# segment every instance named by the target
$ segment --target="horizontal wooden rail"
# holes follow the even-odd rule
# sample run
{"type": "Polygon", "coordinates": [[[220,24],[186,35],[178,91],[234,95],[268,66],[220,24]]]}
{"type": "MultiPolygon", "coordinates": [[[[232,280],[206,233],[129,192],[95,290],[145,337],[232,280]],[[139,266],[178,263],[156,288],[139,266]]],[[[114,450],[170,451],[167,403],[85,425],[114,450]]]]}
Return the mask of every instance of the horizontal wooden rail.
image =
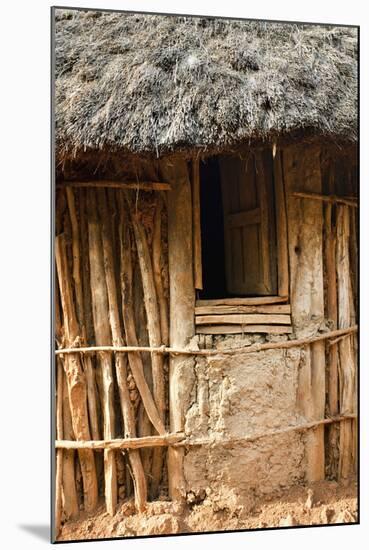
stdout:
{"type": "Polygon", "coordinates": [[[265,334],[288,334],[293,332],[291,325],[266,325],[262,324],[256,325],[246,325],[229,324],[225,325],[196,325],[196,334],[222,335],[227,334],[250,334],[254,333],[265,334]]]}
{"type": "Polygon", "coordinates": [[[174,434],[168,434],[160,436],[150,436],[134,438],[117,439],[109,440],[75,441],[56,441],[55,447],[61,449],[93,449],[97,450],[106,449],[112,450],[117,449],[136,449],[148,447],[156,447],[172,445],[179,442],[185,438],[184,433],[176,433],[174,434]]]}
{"type": "Polygon", "coordinates": [[[218,445],[224,446],[253,441],[263,438],[287,433],[295,431],[302,431],[314,428],[318,426],[340,422],[357,418],[357,414],[348,414],[314,421],[307,423],[294,425],[283,428],[245,436],[230,438],[208,438],[194,439],[186,438],[184,433],[167,434],[163,436],[149,436],[137,438],[133,438],[93,441],[55,441],[55,449],[85,449],[102,450],[107,449],[111,450],[130,449],[135,449],[162,446],[202,446],[209,445],[213,446],[218,445]]]}
{"type": "Polygon", "coordinates": [[[231,355],[240,353],[244,354],[251,353],[263,350],[274,349],[286,349],[294,347],[308,345],[308,344],[357,332],[359,326],[355,325],[350,327],[326,332],[315,336],[278,342],[257,343],[247,347],[230,349],[223,349],[195,350],[174,348],[163,346],[159,347],[141,346],[101,346],[62,348],[55,350],[55,354],[60,355],[71,353],[85,353],[108,352],[140,352],[163,353],[175,355],[200,355],[204,356],[221,355],[231,355]]]}
{"type": "Polygon", "coordinates": [[[357,207],[358,205],[357,200],[352,198],[342,196],[342,197],[334,195],[324,195],[316,193],[294,192],[290,195],[297,198],[304,198],[326,202],[333,203],[345,204],[350,206],[357,207]]]}
{"type": "Polygon", "coordinates": [[[70,187],[100,188],[133,189],[143,191],[170,191],[171,189],[170,184],[162,182],[151,182],[147,181],[143,182],[125,182],[121,181],[99,180],[94,181],[64,181],[57,184],[57,188],[70,187]]]}
{"type": "Polygon", "coordinates": [[[196,315],[195,320],[195,325],[230,324],[245,325],[245,333],[247,330],[246,325],[264,324],[268,324],[291,325],[291,319],[290,315],[280,314],[235,314],[213,315],[196,315]]]}

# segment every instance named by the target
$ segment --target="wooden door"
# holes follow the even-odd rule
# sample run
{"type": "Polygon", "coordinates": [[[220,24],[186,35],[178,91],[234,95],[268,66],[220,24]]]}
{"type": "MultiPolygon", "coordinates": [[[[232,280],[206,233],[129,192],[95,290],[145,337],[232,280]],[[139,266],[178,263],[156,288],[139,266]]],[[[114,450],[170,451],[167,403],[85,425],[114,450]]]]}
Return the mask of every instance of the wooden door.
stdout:
{"type": "Polygon", "coordinates": [[[251,155],[246,160],[235,157],[223,157],[219,159],[221,177],[224,220],[226,275],[227,291],[231,294],[240,296],[245,295],[271,295],[277,293],[276,284],[276,257],[274,201],[272,161],[271,152],[264,152],[251,155]]]}

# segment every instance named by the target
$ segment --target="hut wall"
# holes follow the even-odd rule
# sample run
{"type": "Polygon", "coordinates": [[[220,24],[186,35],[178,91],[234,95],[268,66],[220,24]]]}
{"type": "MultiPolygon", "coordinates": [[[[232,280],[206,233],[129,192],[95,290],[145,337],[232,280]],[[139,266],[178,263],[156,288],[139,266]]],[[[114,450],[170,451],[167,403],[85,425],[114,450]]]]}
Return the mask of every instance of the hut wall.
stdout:
{"type": "MultiPolygon", "coordinates": [[[[327,342],[281,350],[271,350],[242,355],[198,358],[195,364],[195,380],[186,417],[185,431],[188,436],[195,439],[215,439],[219,444],[189,448],[183,461],[190,502],[205,501],[220,509],[240,504],[252,506],[252,495],[272,492],[300,481],[316,481],[325,477],[336,478],[345,467],[344,477],[353,473],[355,465],[355,421],[342,422],[349,425],[344,435],[340,424],[306,431],[298,431],[266,437],[253,442],[241,442],[234,439],[280,429],[324,418],[326,414],[336,415],[344,412],[340,398],[348,376],[354,386],[356,363],[356,339],[352,336],[345,339],[352,342],[352,369],[348,375],[330,360],[330,347],[327,342]],[[332,368],[336,370],[337,405],[335,411],[329,408],[329,393],[332,389],[332,368]],[[343,447],[346,443],[338,441],[340,432],[342,437],[348,438],[351,460],[346,467],[343,447]]],[[[338,327],[327,308],[327,297],[331,282],[327,277],[327,259],[325,245],[327,237],[327,209],[331,208],[330,231],[336,236],[332,245],[335,251],[337,234],[336,217],[337,205],[310,198],[293,197],[294,192],[356,196],[355,163],[353,156],[338,158],[335,153],[315,146],[290,146],[282,152],[284,183],[287,201],[288,248],[290,277],[290,297],[293,333],[289,335],[261,335],[249,334],[237,335],[198,335],[197,342],[200,347],[215,349],[248,346],[254,342],[277,341],[316,335],[338,327]],[[327,180],[331,179],[331,189],[327,188],[327,180]]],[[[348,246],[350,253],[350,277],[352,296],[356,296],[357,265],[356,229],[351,231],[348,246]]],[[[356,208],[347,206],[351,229],[356,227],[356,208]]],[[[354,300],[350,297],[352,326],[356,322],[354,300]]],[[[335,264],[333,276],[339,287],[341,275],[335,264]]],[[[354,405],[351,401],[345,412],[354,412],[354,405]]],[[[337,291],[333,298],[339,311],[337,291]]],[[[340,360],[344,365],[346,360],[342,353],[340,360]]],[[[351,399],[355,402],[355,393],[352,389],[351,399]]]]}

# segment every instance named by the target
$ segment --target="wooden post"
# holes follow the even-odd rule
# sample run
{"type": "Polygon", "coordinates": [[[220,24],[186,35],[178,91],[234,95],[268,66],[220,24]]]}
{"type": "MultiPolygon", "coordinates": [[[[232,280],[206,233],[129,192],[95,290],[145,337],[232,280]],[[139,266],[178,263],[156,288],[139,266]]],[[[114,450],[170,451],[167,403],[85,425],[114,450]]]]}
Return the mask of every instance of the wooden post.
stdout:
{"type": "Polygon", "coordinates": [[[193,209],[193,237],[194,259],[194,283],[195,289],[203,290],[202,263],[202,252],[201,231],[200,186],[200,172],[199,159],[195,157],[192,161],[192,183],[193,209]]]}
{"type": "MultiPolygon", "coordinates": [[[[64,360],[64,366],[68,384],[68,390],[74,434],[77,440],[90,440],[90,432],[88,419],[87,398],[86,382],[80,359],[80,354],[67,354],[64,360]]],[[[72,297],[72,291],[67,259],[65,236],[59,234],[56,238],[55,247],[55,253],[59,286],[64,323],[65,340],[71,344],[77,341],[80,335],[72,297]]],[[[92,452],[87,450],[80,450],[79,456],[83,480],[84,499],[85,511],[91,511],[97,506],[98,490],[94,456],[92,452]]]]}
{"type": "MultiPolygon", "coordinates": [[[[100,188],[97,192],[98,206],[102,232],[102,240],[106,285],[109,305],[108,314],[110,325],[113,345],[118,346],[124,345],[118,307],[118,298],[115,278],[111,230],[109,220],[109,213],[107,208],[105,190],[100,188]]],[[[127,437],[136,437],[136,432],[134,411],[130,400],[127,382],[127,358],[126,354],[120,353],[115,353],[115,360],[116,370],[125,435],[127,437]]],[[[147,494],[146,482],[139,451],[133,449],[129,454],[133,475],[135,491],[135,497],[137,508],[141,513],[146,508],[147,494]]]]}
{"type": "MultiPolygon", "coordinates": [[[[87,194],[88,227],[90,270],[90,278],[94,327],[95,331],[95,338],[97,345],[111,344],[111,334],[108,315],[109,309],[104,267],[104,262],[100,230],[100,225],[97,214],[95,190],[91,189],[87,194]]],[[[111,354],[105,352],[100,354],[100,368],[102,372],[103,392],[103,426],[104,439],[114,439],[115,433],[114,391],[113,382],[112,361],[111,354]]],[[[117,477],[114,451],[104,450],[105,497],[107,510],[110,515],[114,514],[117,501],[117,477]]]]}
{"type": "MultiPolygon", "coordinates": [[[[349,214],[349,207],[338,205],[337,210],[337,259],[338,307],[338,322],[339,328],[347,328],[351,320],[351,307],[353,298],[352,293],[350,273],[349,248],[350,227],[349,214]]],[[[356,362],[353,341],[354,335],[338,341],[340,364],[339,378],[340,384],[340,414],[353,413],[355,409],[356,362]]],[[[352,420],[341,422],[340,432],[339,478],[346,478],[353,473],[353,467],[355,463],[355,427],[352,420]]]]}
{"type": "Polygon", "coordinates": [[[287,232],[287,222],[285,196],[284,188],[283,165],[282,152],[279,151],[274,160],[275,188],[276,214],[277,243],[278,273],[278,292],[279,296],[289,296],[289,276],[288,255],[287,232]]]}
{"type": "MultiPolygon", "coordinates": [[[[162,160],[161,165],[161,171],[165,180],[172,184],[172,190],[168,195],[168,246],[170,298],[170,345],[174,347],[185,347],[195,333],[194,315],[195,295],[192,264],[193,260],[192,239],[192,211],[191,188],[187,165],[184,160],[162,160]]],[[[170,357],[169,370],[169,391],[170,431],[174,433],[184,431],[185,414],[189,404],[189,398],[194,376],[193,369],[194,361],[192,357],[170,357]]],[[[186,483],[184,473],[184,449],[172,447],[168,449],[168,480],[170,497],[174,500],[179,500],[185,498],[186,492],[186,483]]]]}
{"type": "MultiPolygon", "coordinates": [[[[290,288],[293,326],[297,337],[316,333],[324,317],[323,262],[323,244],[322,233],[323,219],[321,202],[292,196],[293,191],[321,192],[320,151],[318,147],[292,146],[283,151],[284,173],[287,193],[288,229],[288,236],[291,283],[290,288]]],[[[298,404],[307,420],[319,420],[324,417],[325,401],[325,343],[318,341],[305,348],[305,357],[300,370],[298,393],[298,404]]],[[[324,479],[325,471],[324,440],[324,427],[320,426],[306,435],[307,481],[312,482],[324,479]]]]}

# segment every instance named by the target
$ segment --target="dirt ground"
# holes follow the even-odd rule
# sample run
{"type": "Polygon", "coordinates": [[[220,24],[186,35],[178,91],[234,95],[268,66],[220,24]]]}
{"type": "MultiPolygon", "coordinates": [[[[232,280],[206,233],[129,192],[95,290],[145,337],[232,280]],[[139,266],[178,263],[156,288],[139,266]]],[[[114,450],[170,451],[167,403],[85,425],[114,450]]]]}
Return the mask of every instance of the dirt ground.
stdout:
{"type": "Polygon", "coordinates": [[[357,483],[352,480],[339,484],[333,481],[326,481],[307,486],[297,486],[260,499],[248,499],[233,506],[224,507],[206,498],[198,505],[188,494],[188,502],[181,505],[164,500],[148,503],[145,513],[137,514],[132,500],[120,502],[116,515],[112,518],[105,512],[103,502],[96,513],[88,515],[82,512],[79,520],[66,522],[63,526],[58,540],[74,540],[134,536],[235,530],[308,525],[319,525],[357,522],[357,483]]]}

